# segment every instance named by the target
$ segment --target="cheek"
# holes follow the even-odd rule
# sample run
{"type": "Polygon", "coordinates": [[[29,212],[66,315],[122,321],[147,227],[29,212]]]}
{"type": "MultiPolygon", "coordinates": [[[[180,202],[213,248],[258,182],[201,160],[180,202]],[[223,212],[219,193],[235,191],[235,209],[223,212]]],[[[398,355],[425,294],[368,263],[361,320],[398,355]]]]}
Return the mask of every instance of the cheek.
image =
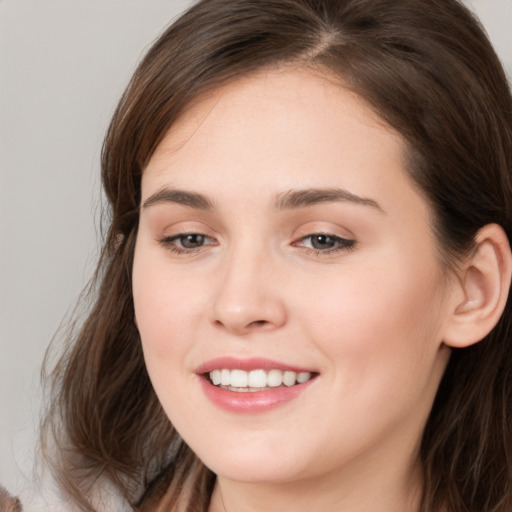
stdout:
{"type": "MultiPolygon", "coordinates": [[[[316,305],[309,311],[310,325],[308,336],[323,354],[326,365],[324,374],[331,392],[331,401],[336,404],[337,418],[333,425],[341,425],[346,431],[365,439],[373,439],[376,432],[389,432],[391,428],[407,429],[417,432],[429,411],[447,361],[444,354],[440,355],[440,343],[439,332],[441,320],[437,312],[440,303],[433,278],[420,279],[412,273],[393,270],[388,264],[386,273],[379,270],[352,273],[343,280],[345,287],[337,286],[329,299],[321,294],[309,298],[309,303],[316,305]]],[[[327,436],[336,436],[339,426],[331,426],[327,436]]]]}
{"type": "Polygon", "coordinates": [[[442,322],[440,290],[443,285],[435,263],[399,260],[393,265],[390,258],[382,258],[383,264],[362,265],[338,276],[313,294],[308,295],[302,316],[310,319],[308,327],[304,322],[304,327],[333,365],[343,369],[337,374],[356,390],[362,378],[383,383],[409,379],[416,380],[422,375],[426,378],[431,370],[441,341],[440,336],[442,322]]]}
{"type": "Polygon", "coordinates": [[[183,403],[183,397],[179,390],[183,389],[184,379],[191,379],[190,365],[187,361],[194,343],[194,308],[200,295],[190,283],[183,285],[181,280],[169,274],[166,265],[159,265],[155,257],[145,259],[144,254],[136,254],[133,271],[133,292],[135,312],[143,350],[146,367],[155,391],[168,417],[173,419],[177,416],[187,418],[188,403],[183,403]]]}
{"type": "Polygon", "coordinates": [[[171,274],[164,262],[159,262],[158,257],[150,257],[141,249],[135,253],[133,272],[133,295],[136,319],[142,342],[144,352],[149,367],[154,361],[174,360],[174,356],[185,350],[189,344],[195,318],[194,311],[198,309],[201,296],[194,283],[171,274]]]}

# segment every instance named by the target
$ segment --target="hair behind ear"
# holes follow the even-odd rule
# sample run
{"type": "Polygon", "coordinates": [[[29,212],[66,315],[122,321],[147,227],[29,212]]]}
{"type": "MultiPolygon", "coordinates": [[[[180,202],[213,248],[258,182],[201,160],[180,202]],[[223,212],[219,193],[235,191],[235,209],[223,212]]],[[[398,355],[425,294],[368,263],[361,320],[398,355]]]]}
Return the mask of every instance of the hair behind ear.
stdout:
{"type": "Polygon", "coordinates": [[[512,496],[510,489],[512,478],[512,329],[511,251],[507,237],[499,225],[489,224],[480,229],[475,237],[474,249],[457,272],[457,285],[461,293],[453,294],[461,300],[454,303],[452,322],[448,327],[445,343],[454,348],[442,380],[422,438],[421,454],[425,475],[425,483],[422,510],[429,511],[447,506],[450,512],[495,510],[501,512],[512,510],[512,496]],[[436,502],[440,507],[431,508],[436,502]]]}

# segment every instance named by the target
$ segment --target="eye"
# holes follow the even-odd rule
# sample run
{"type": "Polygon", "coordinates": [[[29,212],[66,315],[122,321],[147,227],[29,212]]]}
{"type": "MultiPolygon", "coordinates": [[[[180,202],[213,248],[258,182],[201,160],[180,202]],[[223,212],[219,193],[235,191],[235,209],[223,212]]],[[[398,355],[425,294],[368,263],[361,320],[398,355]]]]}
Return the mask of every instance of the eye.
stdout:
{"type": "Polygon", "coordinates": [[[198,250],[205,246],[217,245],[217,242],[213,239],[202,233],[182,233],[162,239],[160,242],[163,246],[176,253],[190,253],[198,250]]]}
{"type": "Polygon", "coordinates": [[[329,235],[320,234],[316,235],[312,235],[308,237],[311,247],[315,249],[320,250],[331,249],[337,245],[337,239],[329,235]]]}
{"type": "Polygon", "coordinates": [[[182,247],[188,249],[192,249],[197,248],[205,244],[207,237],[202,234],[193,233],[189,234],[184,234],[174,238],[174,241],[179,243],[182,247]]]}
{"type": "Polygon", "coordinates": [[[343,238],[332,234],[316,233],[305,236],[293,244],[294,245],[304,247],[304,248],[315,252],[315,254],[321,254],[323,255],[350,249],[354,247],[356,242],[354,240],[343,238]]]}

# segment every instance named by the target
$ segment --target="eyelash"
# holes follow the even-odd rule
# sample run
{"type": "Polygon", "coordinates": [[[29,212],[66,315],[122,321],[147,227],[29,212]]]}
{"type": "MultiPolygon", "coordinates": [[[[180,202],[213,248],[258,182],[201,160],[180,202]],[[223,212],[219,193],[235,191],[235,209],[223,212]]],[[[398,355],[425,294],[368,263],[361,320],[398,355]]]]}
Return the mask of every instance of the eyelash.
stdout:
{"type": "MultiPolygon", "coordinates": [[[[161,239],[160,242],[165,248],[174,253],[180,255],[184,254],[187,255],[191,255],[201,250],[205,245],[205,243],[197,247],[190,248],[180,247],[175,243],[181,241],[187,237],[195,236],[196,237],[202,237],[206,240],[214,240],[202,233],[190,232],[192,233],[182,233],[161,239]]],[[[216,243],[207,245],[217,245],[216,243]]]]}
{"type": "Polygon", "coordinates": [[[326,233],[313,233],[299,239],[299,241],[294,243],[294,245],[298,245],[298,242],[304,242],[305,240],[312,239],[315,237],[324,237],[329,239],[336,245],[331,248],[322,250],[320,249],[316,249],[313,247],[306,247],[302,246],[307,254],[311,254],[313,255],[322,257],[332,255],[344,251],[354,250],[357,241],[349,239],[326,233]]]}
{"type": "MultiPolygon", "coordinates": [[[[326,233],[312,233],[301,238],[292,244],[293,246],[302,247],[307,254],[323,257],[345,251],[353,250],[356,244],[355,240],[349,239],[326,233]],[[336,246],[324,250],[311,247],[306,247],[302,244],[304,241],[313,239],[315,237],[324,237],[330,239],[336,246]]],[[[200,251],[207,245],[217,245],[217,243],[203,243],[197,247],[187,248],[176,245],[177,242],[181,244],[186,237],[201,237],[205,240],[214,240],[204,234],[191,232],[192,233],[182,233],[168,237],[159,240],[160,244],[173,253],[180,255],[192,255],[200,251]]]]}

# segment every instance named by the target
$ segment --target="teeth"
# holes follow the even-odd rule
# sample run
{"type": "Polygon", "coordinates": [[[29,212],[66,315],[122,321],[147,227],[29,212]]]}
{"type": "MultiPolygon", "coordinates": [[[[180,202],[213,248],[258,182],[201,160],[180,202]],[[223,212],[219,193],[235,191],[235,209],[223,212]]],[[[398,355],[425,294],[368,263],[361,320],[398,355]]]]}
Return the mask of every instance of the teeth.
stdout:
{"type": "Polygon", "coordinates": [[[276,369],[271,369],[268,372],[262,369],[253,370],[249,372],[238,369],[231,370],[227,369],[214,369],[209,374],[210,380],[215,385],[230,388],[235,388],[240,391],[247,391],[251,388],[260,390],[270,387],[278,387],[284,385],[288,387],[306,382],[312,378],[312,373],[306,372],[283,371],[276,369]]]}
{"type": "Polygon", "coordinates": [[[233,387],[243,388],[247,387],[248,383],[248,374],[246,371],[240,370],[232,370],[231,373],[230,385],[233,387]]]}
{"type": "Polygon", "coordinates": [[[220,384],[222,385],[229,386],[231,383],[231,374],[230,370],[226,369],[222,369],[224,370],[221,370],[221,380],[220,384]]]}
{"type": "Polygon", "coordinates": [[[211,372],[210,373],[210,378],[212,382],[214,385],[218,385],[221,384],[221,370],[216,369],[211,372]]]}
{"type": "Polygon", "coordinates": [[[303,383],[308,381],[311,377],[311,373],[307,372],[301,372],[297,374],[297,383],[303,383]]]}
{"type": "Polygon", "coordinates": [[[283,372],[279,370],[270,370],[267,376],[267,382],[268,386],[273,387],[277,387],[282,385],[283,379],[283,372]]]}
{"type": "Polygon", "coordinates": [[[256,388],[263,388],[267,386],[267,376],[265,370],[254,370],[248,373],[248,386],[256,388]]]}
{"type": "Polygon", "coordinates": [[[284,374],[283,379],[283,383],[287,386],[289,387],[294,385],[295,384],[297,375],[296,372],[290,371],[285,371],[284,374]]]}

